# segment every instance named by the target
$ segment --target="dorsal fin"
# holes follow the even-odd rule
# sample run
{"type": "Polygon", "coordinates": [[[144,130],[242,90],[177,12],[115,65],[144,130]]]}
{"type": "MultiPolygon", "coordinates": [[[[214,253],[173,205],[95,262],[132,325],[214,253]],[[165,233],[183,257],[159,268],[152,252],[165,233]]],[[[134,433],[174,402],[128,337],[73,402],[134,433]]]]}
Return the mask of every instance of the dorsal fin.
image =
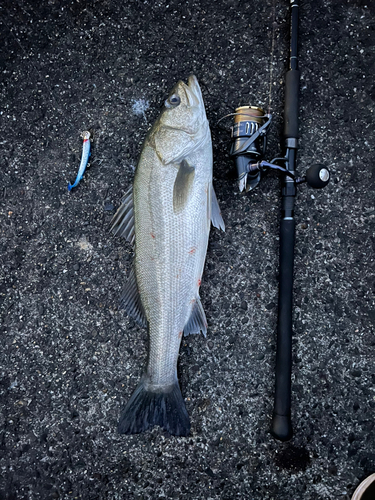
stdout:
{"type": "Polygon", "coordinates": [[[130,187],[121,200],[122,202],[111,222],[110,231],[116,236],[120,236],[124,237],[128,241],[133,244],[135,239],[134,226],[133,194],[133,186],[130,187]]]}
{"type": "Polygon", "coordinates": [[[126,311],[140,326],[145,327],[147,326],[147,321],[144,310],[139,293],[135,275],[134,266],[133,266],[130,272],[129,277],[124,287],[120,301],[120,306],[126,310],[126,311]]]}

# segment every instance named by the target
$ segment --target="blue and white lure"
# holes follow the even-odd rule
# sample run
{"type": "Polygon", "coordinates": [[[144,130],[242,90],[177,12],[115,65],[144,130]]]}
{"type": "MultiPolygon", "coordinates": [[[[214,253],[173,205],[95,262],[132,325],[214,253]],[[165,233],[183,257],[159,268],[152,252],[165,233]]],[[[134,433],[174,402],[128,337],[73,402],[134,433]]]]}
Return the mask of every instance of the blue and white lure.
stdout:
{"type": "Polygon", "coordinates": [[[83,144],[81,160],[78,173],[75,181],[73,185],[72,186],[69,182],[68,185],[68,191],[71,191],[72,188],[76,187],[82,178],[84,173],[87,166],[90,155],[90,132],[86,131],[85,131],[80,135],[83,139],[83,144]]]}

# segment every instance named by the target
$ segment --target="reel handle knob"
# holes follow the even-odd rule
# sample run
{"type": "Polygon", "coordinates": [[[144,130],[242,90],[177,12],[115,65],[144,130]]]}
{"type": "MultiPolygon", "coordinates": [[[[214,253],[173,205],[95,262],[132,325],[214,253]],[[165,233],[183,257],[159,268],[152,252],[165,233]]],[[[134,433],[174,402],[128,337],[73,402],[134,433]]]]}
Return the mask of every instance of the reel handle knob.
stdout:
{"type": "Polygon", "coordinates": [[[308,169],[306,173],[306,181],[309,186],[316,189],[320,189],[325,187],[328,183],[330,178],[330,173],[328,169],[324,165],[320,164],[315,164],[308,169]]]}

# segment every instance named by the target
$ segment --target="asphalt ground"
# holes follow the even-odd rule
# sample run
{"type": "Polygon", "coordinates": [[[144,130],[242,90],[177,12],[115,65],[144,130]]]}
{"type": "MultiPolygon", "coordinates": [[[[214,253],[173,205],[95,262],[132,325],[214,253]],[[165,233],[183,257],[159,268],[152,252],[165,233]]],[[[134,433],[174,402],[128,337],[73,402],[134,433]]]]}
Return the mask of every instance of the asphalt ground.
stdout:
{"type": "Polygon", "coordinates": [[[285,73],[289,48],[288,2],[284,0],[222,1],[58,1],[34,2],[2,0],[0,8],[1,40],[0,182],[1,316],[1,348],[0,499],[148,499],[169,498],[210,499],[349,499],[358,483],[375,470],[374,259],[374,133],[375,7],[373,1],[302,0],[299,53],[301,74],[299,171],[303,174],[312,163],[325,163],[331,170],[332,182],[321,192],[300,186],[296,206],[292,416],[295,435],[289,443],[276,442],[269,432],[273,403],[278,283],[278,243],[280,188],[278,176],[267,175],[252,194],[239,194],[229,152],[231,119],[218,120],[240,105],[260,105],[273,113],[267,158],[280,154],[285,73]],[[133,257],[130,245],[109,235],[108,224],[132,179],[143,139],[174,83],[194,72],[201,84],[213,138],[215,188],[226,225],[226,234],[212,229],[201,290],[202,301],[209,325],[207,338],[192,336],[182,342],[178,374],[193,428],[188,438],[172,437],[159,428],[132,437],[117,434],[119,412],[136,386],[147,356],[147,334],[118,308],[119,296],[133,257]],[[89,128],[93,133],[91,164],[79,186],[69,193],[66,186],[77,174],[82,144],[79,134],[89,128]]]}

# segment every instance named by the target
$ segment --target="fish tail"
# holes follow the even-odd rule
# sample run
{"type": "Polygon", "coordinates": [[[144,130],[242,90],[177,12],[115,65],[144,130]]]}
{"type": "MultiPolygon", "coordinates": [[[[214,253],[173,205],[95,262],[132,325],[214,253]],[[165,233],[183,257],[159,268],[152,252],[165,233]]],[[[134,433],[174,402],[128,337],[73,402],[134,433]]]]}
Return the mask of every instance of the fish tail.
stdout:
{"type": "Polygon", "coordinates": [[[155,425],[159,425],[172,435],[181,436],[185,436],[189,435],[190,429],[190,423],[189,418],[178,382],[169,387],[163,392],[160,391],[156,392],[148,390],[143,379],[134,392],[121,414],[118,426],[118,432],[122,434],[134,434],[142,432],[155,425]]]}

